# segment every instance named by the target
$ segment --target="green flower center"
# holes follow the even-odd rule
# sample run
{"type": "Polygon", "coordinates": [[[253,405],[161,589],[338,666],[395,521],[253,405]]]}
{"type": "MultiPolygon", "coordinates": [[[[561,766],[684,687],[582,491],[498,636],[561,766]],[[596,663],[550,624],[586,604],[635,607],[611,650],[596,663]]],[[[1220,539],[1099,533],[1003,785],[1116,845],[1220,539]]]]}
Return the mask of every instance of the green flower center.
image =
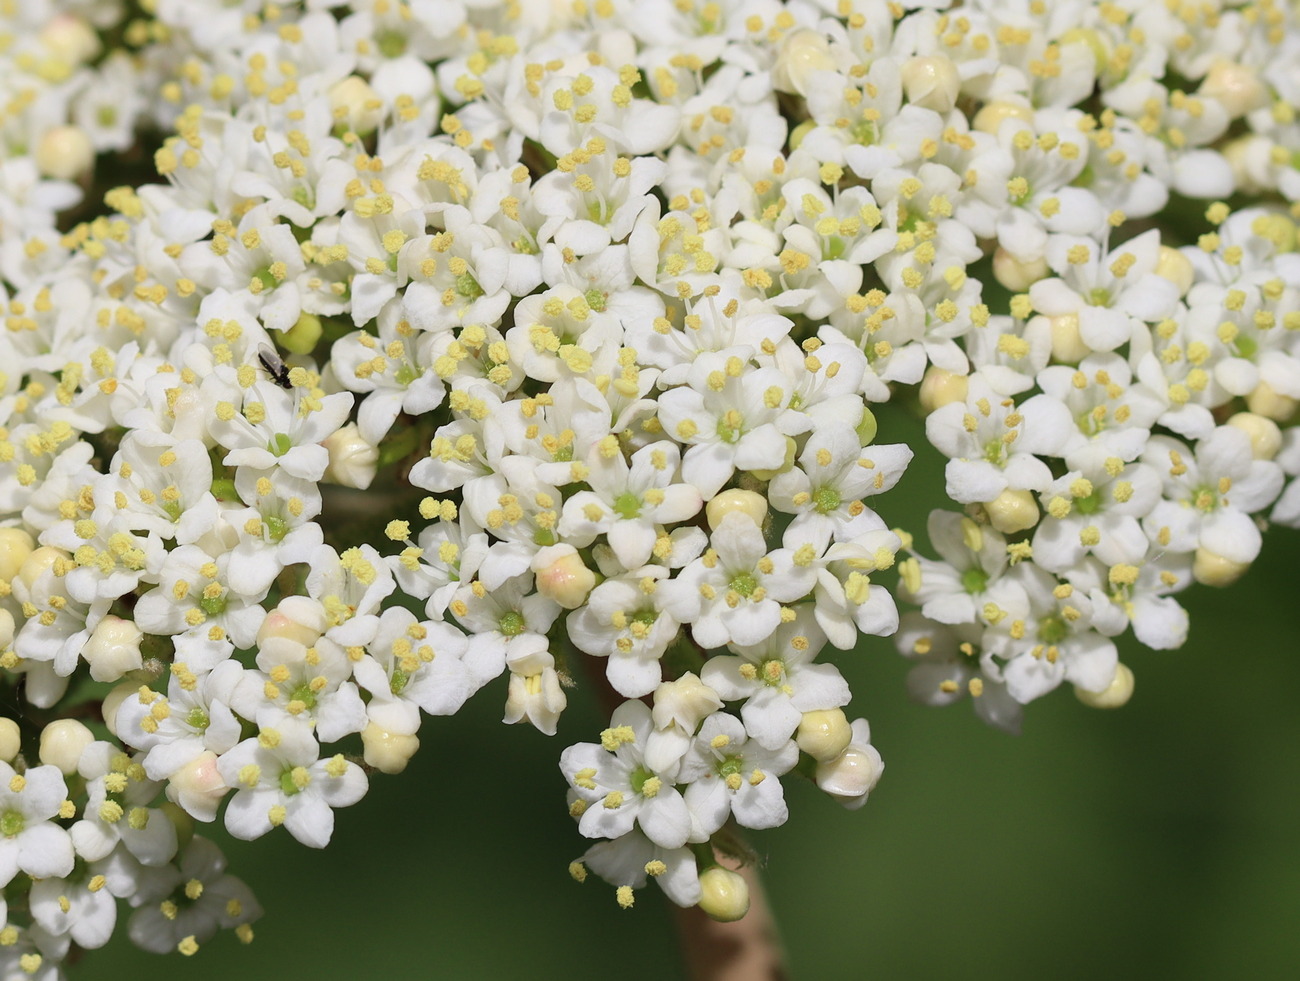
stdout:
{"type": "Polygon", "coordinates": [[[822,514],[828,514],[837,510],[841,505],[842,501],[840,493],[833,487],[825,486],[814,492],[813,499],[815,510],[822,514]]]}
{"type": "Polygon", "coordinates": [[[1061,615],[1054,615],[1039,620],[1038,631],[1038,639],[1044,643],[1054,645],[1064,641],[1069,634],[1069,626],[1061,615]]]}
{"type": "Polygon", "coordinates": [[[522,614],[517,611],[510,610],[503,614],[498,621],[498,629],[504,636],[513,637],[522,633],[525,629],[526,623],[522,614]]]}
{"type": "Polygon", "coordinates": [[[398,31],[391,30],[381,32],[376,39],[376,45],[381,55],[387,59],[393,59],[402,55],[406,49],[406,38],[404,34],[398,31]]]}
{"type": "Polygon", "coordinates": [[[210,724],[210,719],[207,713],[201,707],[195,707],[190,710],[185,719],[186,724],[191,728],[195,730],[202,731],[206,730],[210,724]]]}
{"type": "Polygon", "coordinates": [[[629,781],[631,788],[636,795],[641,795],[646,782],[655,776],[655,774],[643,766],[639,766],[629,775],[629,781]]]}
{"type": "Polygon", "coordinates": [[[253,278],[260,282],[261,286],[264,291],[270,291],[275,289],[279,284],[278,280],[272,275],[269,266],[263,266],[254,272],[253,278]]]}
{"type": "Polygon", "coordinates": [[[223,591],[220,595],[212,596],[203,596],[199,599],[198,606],[207,616],[212,617],[218,616],[225,612],[228,602],[226,594],[223,591]]]}
{"type": "Polygon", "coordinates": [[[604,312],[606,308],[607,295],[601,291],[593,288],[588,290],[584,294],[584,298],[589,308],[596,312],[604,312]]]}
{"type": "Polygon", "coordinates": [[[409,675],[400,669],[395,669],[390,679],[390,691],[395,695],[400,694],[408,684],[410,679],[409,675]]]}
{"type": "Polygon", "coordinates": [[[284,433],[276,433],[269,442],[267,448],[275,457],[281,457],[288,453],[294,446],[293,442],[290,436],[284,433]]]}
{"type": "Polygon", "coordinates": [[[302,703],[308,711],[315,709],[317,702],[317,694],[308,683],[301,683],[292,690],[290,700],[302,703]]]}
{"type": "Polygon", "coordinates": [[[629,491],[625,491],[617,496],[613,503],[613,508],[623,519],[633,519],[639,517],[642,502],[635,494],[629,491]]]}
{"type": "Polygon", "coordinates": [[[458,295],[466,298],[473,299],[484,295],[484,291],[471,273],[466,272],[457,277],[455,281],[455,290],[458,295]]]}
{"type": "Polygon", "coordinates": [[[724,778],[734,775],[741,775],[744,767],[744,761],[742,757],[738,755],[732,755],[724,758],[717,764],[716,769],[719,775],[724,778]]]}
{"type": "Polygon", "coordinates": [[[734,576],[729,583],[731,590],[743,597],[748,598],[754,592],[758,585],[757,579],[752,572],[741,572],[734,576]]]}
{"type": "Polygon", "coordinates": [[[1089,496],[1073,499],[1073,507],[1081,514],[1086,515],[1091,515],[1097,512],[1101,508],[1102,500],[1102,493],[1100,488],[1095,488],[1089,496]]]}
{"type": "Polygon", "coordinates": [[[282,518],[275,515],[270,515],[263,518],[264,525],[266,529],[268,539],[273,542],[280,542],[289,533],[289,524],[282,518]]]}
{"type": "Polygon", "coordinates": [[[0,816],[0,833],[9,838],[13,838],[24,830],[26,820],[24,815],[20,810],[10,808],[4,811],[0,816]]]}
{"type": "Polygon", "coordinates": [[[989,577],[986,572],[977,566],[973,566],[962,573],[961,578],[962,587],[969,594],[978,594],[985,590],[989,577]]]}

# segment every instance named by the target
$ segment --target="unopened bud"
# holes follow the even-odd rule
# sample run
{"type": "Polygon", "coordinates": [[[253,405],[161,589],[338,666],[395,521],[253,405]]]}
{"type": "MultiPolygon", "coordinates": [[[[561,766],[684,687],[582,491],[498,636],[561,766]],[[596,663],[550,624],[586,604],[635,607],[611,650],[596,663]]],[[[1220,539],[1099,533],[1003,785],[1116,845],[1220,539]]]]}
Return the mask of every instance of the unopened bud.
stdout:
{"type": "Polygon", "coordinates": [[[733,922],[742,918],[748,911],[750,905],[748,884],[740,873],[715,865],[705,870],[699,877],[701,892],[699,908],[711,918],[721,922],[733,922]]]}
{"type": "Polygon", "coordinates": [[[257,640],[260,645],[273,638],[282,638],[309,648],[315,644],[327,626],[324,607],[318,602],[307,596],[291,596],[283,599],[263,620],[257,634],[257,640]]]}
{"type": "Polygon", "coordinates": [[[365,763],[384,773],[395,774],[403,771],[420,746],[417,735],[395,733],[371,721],[361,733],[363,744],[363,756],[365,763]]]}
{"type": "Polygon", "coordinates": [[[8,650],[12,645],[16,630],[16,624],[12,614],[6,609],[0,606],[0,651],[8,650]]]}
{"type": "Polygon", "coordinates": [[[0,530],[0,581],[8,582],[13,579],[35,547],[35,543],[30,534],[20,528],[3,526],[0,530]]]}
{"type": "Polygon", "coordinates": [[[652,719],[656,728],[663,729],[676,725],[689,732],[694,732],[705,718],[722,708],[723,703],[716,691],[690,671],[675,680],[661,683],[653,693],[652,719]]]}
{"type": "Polygon", "coordinates": [[[1041,256],[1030,260],[1022,260],[1000,246],[994,251],[993,264],[993,275],[1000,285],[1013,292],[1018,293],[1028,290],[1030,286],[1049,275],[1050,270],[1045,258],[1041,256]]]}
{"type": "Polygon", "coordinates": [[[536,577],[536,589],[543,595],[553,600],[565,609],[576,609],[582,605],[595,585],[595,574],[585,564],[574,546],[565,544],[543,547],[533,558],[531,565],[536,577]]]}
{"type": "Polygon", "coordinates": [[[961,78],[955,65],[947,56],[914,56],[903,64],[900,74],[904,91],[909,102],[942,114],[948,113],[955,106],[961,87],[961,78]]]}
{"type": "Polygon", "coordinates": [[[13,761],[21,749],[21,733],[18,724],[11,718],[0,718],[0,760],[8,763],[13,761]]]}
{"type": "Polygon", "coordinates": [[[356,423],[348,423],[325,439],[323,444],[329,452],[329,462],[324,477],[326,481],[363,490],[369,487],[377,472],[379,456],[378,448],[365,440],[361,435],[356,423]]]}
{"type": "Polygon", "coordinates": [[[42,546],[33,550],[24,561],[17,574],[16,578],[29,589],[59,560],[67,558],[67,553],[59,549],[49,546],[42,546]]]}
{"type": "Polygon", "coordinates": [[[743,514],[750,518],[761,529],[768,515],[768,505],[765,497],[753,491],[737,489],[730,489],[721,492],[706,504],[706,520],[711,530],[716,530],[727,515],[734,512],[743,514]]]}
{"type": "Polygon", "coordinates": [[[1113,709],[1121,707],[1129,701],[1134,689],[1134,676],[1130,668],[1121,663],[1117,663],[1114,677],[1106,688],[1099,693],[1076,687],[1075,694],[1080,702],[1092,708],[1103,709],[1113,709]]]}
{"type": "Polygon", "coordinates": [[[945,405],[955,402],[965,402],[969,388],[969,376],[954,373],[932,364],[926,371],[919,390],[920,404],[927,414],[932,412],[945,405]]]}
{"type": "Polygon", "coordinates": [[[118,737],[116,726],[116,717],[118,711],[127,698],[135,696],[139,693],[141,687],[138,683],[126,682],[114,687],[104,698],[101,705],[101,715],[108,730],[113,736],[118,737]]]}
{"type": "Polygon", "coordinates": [[[1026,105],[1002,101],[985,104],[972,119],[972,128],[982,132],[996,135],[1003,121],[1014,118],[1031,124],[1033,117],[1033,110],[1026,105]]]}
{"type": "Polygon", "coordinates": [[[1058,363],[1075,364],[1093,352],[1081,336],[1078,317],[1074,313],[1049,317],[1052,356],[1058,363]]]}
{"type": "Polygon", "coordinates": [[[854,741],[836,758],[818,764],[815,771],[815,780],[819,788],[847,807],[852,808],[860,806],[877,784],[883,772],[884,764],[877,750],[871,744],[854,741]]]}
{"type": "Polygon", "coordinates": [[[94,740],[94,734],[85,724],[73,719],[58,719],[46,726],[41,734],[39,744],[39,756],[42,763],[55,766],[65,775],[76,773],[83,752],[94,740]]]}
{"type": "Polygon", "coordinates": [[[1032,493],[1026,490],[1016,489],[1007,489],[991,502],[987,503],[985,507],[990,523],[997,531],[1008,535],[1034,527],[1039,519],[1039,509],[1032,493]]]}
{"type": "Polygon", "coordinates": [[[793,467],[798,451],[798,445],[792,437],[787,436],[785,457],[780,467],[768,470],[756,470],[748,471],[756,478],[763,481],[770,481],[778,474],[788,471],[793,467]]]}
{"type": "Polygon", "coordinates": [[[1280,450],[1283,441],[1281,430],[1273,420],[1251,412],[1239,412],[1228,419],[1227,424],[1244,432],[1249,437],[1254,458],[1260,460],[1272,460],[1280,450]]]}
{"type": "Polygon", "coordinates": [[[363,79],[355,75],[350,75],[332,86],[328,93],[329,102],[335,121],[346,129],[363,136],[375,130],[384,117],[384,103],[372,87],[363,79]]]}
{"type": "Polygon", "coordinates": [[[843,711],[838,708],[805,712],[796,731],[796,742],[800,750],[820,762],[832,760],[841,754],[850,744],[852,737],[851,727],[843,711]]]}
{"type": "Polygon", "coordinates": [[[313,314],[303,312],[292,327],[287,330],[277,332],[279,345],[292,354],[307,355],[311,354],[323,333],[323,326],[321,320],[313,314]]]}
{"type": "Polygon", "coordinates": [[[1269,89],[1261,82],[1257,73],[1253,68],[1223,59],[1216,59],[1199,87],[1197,95],[1214,99],[1226,110],[1230,118],[1237,118],[1267,104],[1269,100],[1269,89]]]}
{"type": "Polygon", "coordinates": [[[70,14],[60,14],[51,19],[42,29],[38,36],[41,43],[54,57],[73,65],[83,64],[98,55],[101,49],[98,33],[82,19],[70,14]]]}
{"type": "Polygon", "coordinates": [[[82,650],[82,655],[90,666],[90,674],[95,681],[104,682],[116,681],[128,672],[140,669],[144,665],[140,647],[143,633],[134,622],[107,614],[98,624],[82,650]]]}
{"type": "Polygon", "coordinates": [[[1208,586],[1223,587],[1235,583],[1250,568],[1250,563],[1231,560],[1199,546],[1195,552],[1192,572],[1196,581],[1208,586]]]}
{"type": "Polygon", "coordinates": [[[1154,270],[1155,274],[1173,283],[1177,288],[1180,295],[1184,295],[1191,287],[1195,279],[1195,271],[1190,259],[1178,249],[1162,245],[1159,250],[1158,260],[1154,270]]]}
{"type": "Polygon", "coordinates": [[[34,155],[35,163],[42,174],[58,180],[76,180],[92,168],[95,158],[94,148],[88,137],[78,126],[62,125],[47,130],[39,139],[34,155]]]}
{"type": "Polygon", "coordinates": [[[799,29],[787,35],[779,47],[772,73],[772,86],[778,91],[806,96],[810,77],[816,71],[834,71],[837,67],[830,51],[830,44],[825,35],[811,29],[799,29]]]}
{"type": "Polygon", "coordinates": [[[1278,422],[1285,422],[1293,416],[1300,405],[1296,399],[1280,394],[1265,381],[1261,380],[1246,398],[1247,405],[1250,411],[1278,422]]]}
{"type": "Polygon", "coordinates": [[[219,804],[229,789],[218,770],[216,754],[208,749],[170,775],[166,791],[167,797],[197,819],[203,821],[210,821],[215,818],[219,804]]]}

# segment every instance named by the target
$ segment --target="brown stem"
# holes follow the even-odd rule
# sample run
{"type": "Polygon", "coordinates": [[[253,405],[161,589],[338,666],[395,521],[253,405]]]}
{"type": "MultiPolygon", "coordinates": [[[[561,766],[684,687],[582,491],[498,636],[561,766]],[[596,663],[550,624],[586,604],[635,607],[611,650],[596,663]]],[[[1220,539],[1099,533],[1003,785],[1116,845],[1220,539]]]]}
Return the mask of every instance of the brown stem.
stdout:
{"type": "Polygon", "coordinates": [[[676,910],[676,921],[688,976],[694,981],[784,981],[788,974],[774,918],[758,870],[750,865],[735,869],[745,879],[749,888],[750,908],[745,917],[736,922],[724,923],[711,919],[697,907],[676,910]]]}

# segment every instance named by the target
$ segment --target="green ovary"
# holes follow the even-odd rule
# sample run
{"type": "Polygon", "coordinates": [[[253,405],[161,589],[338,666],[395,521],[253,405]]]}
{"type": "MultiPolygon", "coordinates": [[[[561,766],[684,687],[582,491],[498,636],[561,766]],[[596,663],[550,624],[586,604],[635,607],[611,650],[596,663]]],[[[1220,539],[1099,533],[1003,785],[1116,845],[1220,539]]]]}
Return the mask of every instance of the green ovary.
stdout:
{"type": "Polygon", "coordinates": [[[1060,644],[1069,634],[1069,628],[1062,616],[1050,616],[1039,621],[1038,632],[1039,640],[1047,644],[1060,644]]]}
{"type": "Polygon", "coordinates": [[[513,637],[522,633],[526,626],[525,619],[521,613],[511,610],[502,615],[498,622],[498,629],[504,636],[513,637]]]}
{"type": "Polygon", "coordinates": [[[841,496],[837,489],[827,486],[819,489],[813,493],[813,501],[815,510],[822,514],[828,514],[835,511],[841,506],[842,500],[841,496]]]}
{"type": "Polygon", "coordinates": [[[961,578],[962,587],[969,594],[977,594],[983,592],[986,588],[989,576],[986,572],[978,567],[971,567],[963,572],[961,578]]]}
{"type": "Polygon", "coordinates": [[[24,830],[26,820],[23,813],[15,809],[6,809],[0,816],[0,833],[9,838],[13,838],[24,830]]]}
{"type": "Polygon", "coordinates": [[[639,517],[642,501],[629,490],[618,495],[613,503],[613,508],[623,519],[633,519],[639,517]]]}
{"type": "Polygon", "coordinates": [[[729,583],[730,589],[743,597],[748,597],[754,592],[758,585],[757,578],[751,573],[745,571],[734,576],[729,583]]]}
{"type": "Polygon", "coordinates": [[[190,728],[200,731],[206,730],[210,724],[210,719],[207,713],[201,708],[195,706],[187,715],[185,721],[190,728]]]}

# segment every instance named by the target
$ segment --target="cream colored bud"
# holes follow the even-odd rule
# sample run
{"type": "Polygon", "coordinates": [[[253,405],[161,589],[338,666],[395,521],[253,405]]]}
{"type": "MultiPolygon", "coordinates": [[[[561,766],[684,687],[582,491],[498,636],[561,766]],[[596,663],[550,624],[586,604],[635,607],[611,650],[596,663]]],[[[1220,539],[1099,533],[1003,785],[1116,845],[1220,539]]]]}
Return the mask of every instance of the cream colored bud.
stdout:
{"type": "Polygon", "coordinates": [[[1267,382],[1260,380],[1256,387],[1246,398],[1248,408],[1252,412],[1279,422],[1286,422],[1294,415],[1299,404],[1296,399],[1277,393],[1267,382]]]}
{"type": "Polygon", "coordinates": [[[1099,32],[1090,28],[1075,27],[1067,30],[1061,34],[1058,43],[1062,47],[1072,44],[1083,44],[1088,47],[1094,58],[1095,70],[1100,71],[1108,62],[1110,58],[1108,45],[1099,32]]]}
{"type": "Polygon", "coordinates": [[[127,698],[137,695],[141,687],[138,683],[126,682],[114,687],[104,698],[101,705],[101,715],[108,730],[113,736],[118,737],[116,726],[116,716],[118,711],[127,698]]]}
{"type": "Polygon", "coordinates": [[[1079,320],[1076,314],[1065,314],[1049,318],[1052,357],[1059,363],[1068,364],[1076,364],[1093,352],[1082,338],[1079,328],[1079,320]]]}
{"type": "Polygon", "coordinates": [[[1179,295],[1185,295],[1195,281],[1195,270],[1189,258],[1178,249],[1162,245],[1159,250],[1158,260],[1154,270],[1155,274],[1173,283],[1179,291],[1179,295]]]}
{"type": "Polygon", "coordinates": [[[798,748],[819,762],[831,761],[838,756],[849,746],[853,734],[849,723],[841,708],[805,712],[796,731],[796,741],[798,748]]]}
{"type": "Polygon", "coordinates": [[[542,548],[533,558],[531,567],[536,577],[536,589],[543,595],[553,600],[565,609],[575,609],[582,606],[596,583],[594,572],[586,566],[578,552],[572,545],[561,544],[542,548]]]}
{"type": "Polygon", "coordinates": [[[826,36],[817,31],[805,28],[792,32],[786,36],[779,47],[772,73],[772,85],[778,91],[806,96],[810,79],[813,73],[820,71],[835,71],[837,66],[830,52],[830,45],[826,36]]]}
{"type": "Polygon", "coordinates": [[[944,114],[952,110],[960,93],[961,79],[956,66],[951,59],[941,55],[911,57],[901,68],[900,75],[906,97],[910,103],[944,114]]]}
{"type": "Polygon", "coordinates": [[[30,589],[57,561],[68,557],[66,552],[50,546],[41,546],[32,551],[24,561],[17,574],[17,579],[30,589]]]}
{"type": "Polygon", "coordinates": [[[1050,270],[1045,258],[1041,256],[1031,260],[1021,260],[999,245],[995,250],[992,263],[994,276],[1000,285],[1013,292],[1019,293],[1028,290],[1030,286],[1049,275],[1050,270]]]}
{"type": "Polygon", "coordinates": [[[369,487],[377,472],[379,456],[378,448],[365,440],[361,435],[356,423],[348,423],[325,439],[323,444],[329,452],[329,462],[324,477],[326,481],[363,490],[369,487]]]}
{"type": "Polygon", "coordinates": [[[768,515],[768,506],[766,498],[754,491],[735,489],[730,489],[722,492],[709,501],[706,506],[706,520],[711,530],[716,530],[727,515],[734,512],[742,513],[749,517],[761,529],[768,515]]]}
{"type": "Polygon", "coordinates": [[[1272,189],[1273,182],[1268,175],[1272,167],[1270,152],[1272,141],[1256,134],[1248,134],[1223,142],[1218,149],[1231,168],[1237,193],[1248,194],[1258,194],[1267,189],[1272,189]]]}
{"type": "Polygon", "coordinates": [[[22,529],[14,527],[1,527],[0,532],[0,581],[8,582],[13,579],[35,547],[35,543],[31,535],[22,529]]]}
{"type": "MultiPolygon", "coordinates": [[[[180,805],[185,811],[201,820],[210,821],[214,819],[220,802],[229,789],[218,770],[216,753],[205,750],[170,776],[166,791],[169,800],[180,805]]],[[[178,838],[181,830],[178,826],[178,838]]]]}
{"type": "Polygon", "coordinates": [[[38,36],[40,42],[54,57],[73,65],[85,63],[98,55],[102,48],[97,32],[83,20],[71,14],[61,14],[51,19],[42,29],[38,36]]]}
{"type": "Polygon", "coordinates": [[[1202,81],[1197,94],[1202,97],[1212,98],[1226,110],[1230,118],[1237,118],[1269,103],[1269,89],[1261,81],[1256,71],[1251,67],[1222,59],[1216,59],[1202,81]]]}
{"type": "Polygon", "coordinates": [[[977,112],[972,121],[972,128],[982,132],[996,135],[1002,123],[1009,118],[1029,122],[1033,121],[1033,110],[1026,105],[1002,101],[996,101],[985,105],[977,112]]]}
{"type": "Polygon", "coordinates": [[[694,732],[705,718],[722,708],[723,702],[715,690],[706,684],[695,673],[687,672],[676,680],[662,683],[653,692],[652,720],[657,729],[665,729],[676,725],[689,732],[694,732]]]}
{"type": "Polygon", "coordinates": [[[753,476],[762,481],[770,481],[778,474],[790,470],[793,466],[798,450],[798,445],[792,437],[786,436],[786,454],[781,466],[771,470],[757,470],[749,471],[753,476]]]}
{"type": "Polygon", "coordinates": [[[277,331],[278,342],[283,348],[293,354],[304,355],[311,354],[323,333],[323,324],[319,317],[304,311],[292,327],[285,331],[277,331]]]}
{"type": "Polygon", "coordinates": [[[95,159],[95,151],[88,137],[78,126],[62,125],[47,130],[39,139],[34,154],[35,163],[42,174],[58,180],[76,180],[91,170],[95,159]]]}
{"type": "Polygon", "coordinates": [[[13,761],[21,749],[21,732],[17,723],[11,718],[0,718],[0,760],[9,763],[13,761]]]}
{"type": "Polygon", "coordinates": [[[1034,527],[1040,518],[1038,505],[1032,493],[1022,489],[1007,489],[991,502],[984,504],[990,523],[997,531],[1008,535],[1034,527]]]}
{"type": "Polygon", "coordinates": [[[94,742],[94,734],[85,724],[73,719],[58,719],[46,726],[41,734],[39,744],[39,757],[42,763],[55,766],[65,775],[76,773],[82,755],[87,747],[94,742]]]}
{"type": "Polygon", "coordinates": [[[1260,460],[1272,460],[1281,449],[1282,441],[1282,432],[1274,421],[1261,415],[1249,412],[1239,412],[1228,419],[1227,424],[1239,429],[1249,437],[1254,458],[1260,460]]]}
{"type": "Polygon", "coordinates": [[[125,674],[143,667],[141,648],[143,633],[134,622],[108,614],[99,623],[82,649],[82,655],[89,664],[91,676],[96,682],[115,682],[125,674]]]}
{"type": "Polygon", "coordinates": [[[1221,587],[1232,585],[1249,569],[1251,563],[1233,561],[1199,546],[1195,552],[1192,572],[1196,581],[1208,586],[1221,587]]]}
{"type": "Polygon", "coordinates": [[[919,390],[920,404],[927,414],[947,404],[965,401],[969,388],[969,376],[954,373],[932,364],[926,371],[919,390]]]}
{"type": "Polygon", "coordinates": [[[375,130],[384,117],[385,109],[383,101],[371,86],[363,79],[355,75],[349,75],[330,88],[328,94],[329,103],[336,122],[359,135],[363,136],[375,130]]]}
{"type": "Polygon", "coordinates": [[[0,651],[6,650],[11,647],[16,631],[16,625],[13,616],[7,609],[0,607],[0,651]]]}
{"type": "Polygon", "coordinates": [[[716,865],[705,870],[699,877],[701,892],[699,908],[711,918],[721,922],[733,922],[742,918],[748,911],[750,905],[748,884],[738,872],[716,865]]]}
{"type": "Polygon", "coordinates": [[[395,774],[403,771],[420,746],[417,735],[395,733],[370,721],[361,733],[363,744],[363,756],[365,763],[384,773],[395,774]]]}
{"type": "Polygon", "coordinates": [[[1121,707],[1130,700],[1134,689],[1134,675],[1129,667],[1121,663],[1117,663],[1114,677],[1106,688],[1099,693],[1076,687],[1075,694],[1080,702],[1092,708],[1103,709],[1113,709],[1121,707]]]}
{"type": "Polygon", "coordinates": [[[833,759],[818,764],[815,771],[815,780],[819,788],[843,804],[850,807],[860,803],[877,784],[883,772],[883,761],[874,747],[868,744],[852,743],[843,752],[833,759]]]}
{"type": "Polygon", "coordinates": [[[275,637],[291,641],[309,648],[316,642],[327,627],[324,608],[314,599],[304,596],[286,597],[264,618],[256,636],[260,646],[275,637]]]}

